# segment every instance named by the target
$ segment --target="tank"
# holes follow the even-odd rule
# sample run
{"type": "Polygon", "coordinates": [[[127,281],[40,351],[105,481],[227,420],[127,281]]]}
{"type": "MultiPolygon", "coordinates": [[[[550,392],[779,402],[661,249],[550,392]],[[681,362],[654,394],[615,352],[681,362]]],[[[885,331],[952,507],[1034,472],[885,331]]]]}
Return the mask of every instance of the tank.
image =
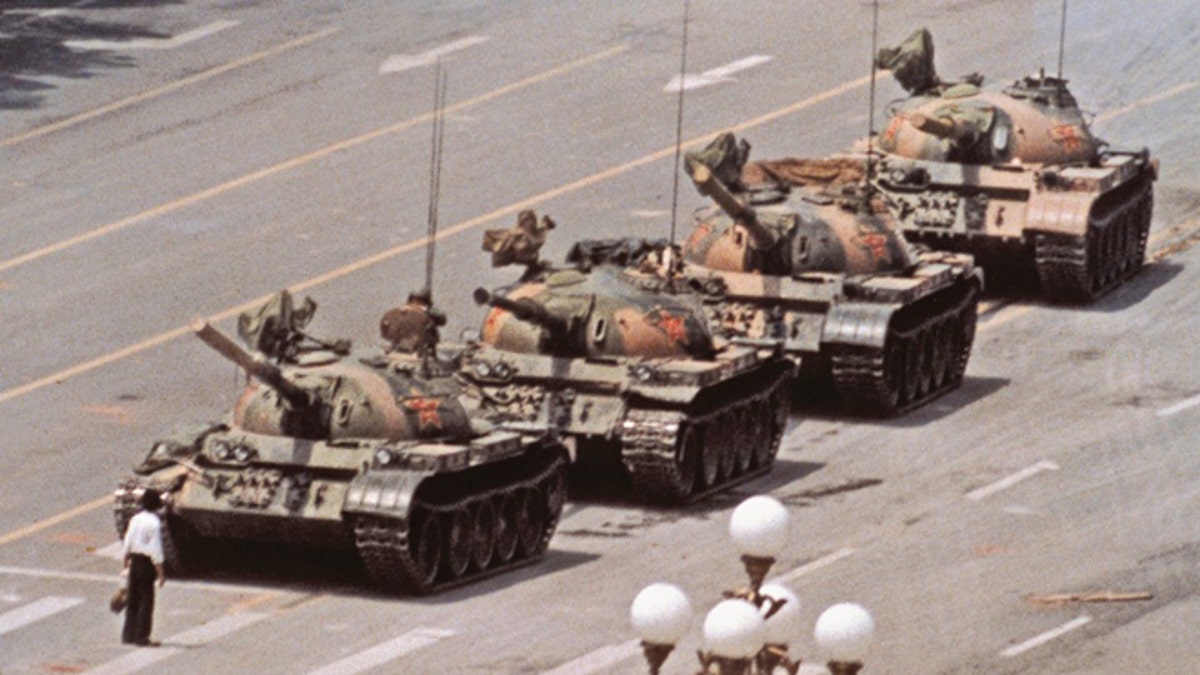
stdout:
{"type": "Polygon", "coordinates": [[[675,504],[693,501],[770,471],[781,441],[789,409],[787,383],[793,367],[773,344],[735,344],[713,338],[698,297],[688,286],[648,270],[609,264],[591,265],[579,260],[560,267],[529,260],[521,280],[496,291],[476,289],[475,300],[490,307],[481,328],[480,341],[464,354],[462,377],[481,390],[491,412],[524,421],[549,400],[562,415],[555,423],[574,450],[575,476],[586,484],[593,477],[586,467],[619,463],[639,499],[675,504]]]}
{"type": "Polygon", "coordinates": [[[1042,72],[998,88],[983,88],[983,78],[975,74],[957,82],[943,83],[934,72],[932,36],[922,28],[898,48],[880,50],[877,66],[890,68],[911,96],[890,105],[887,127],[877,138],[883,154],[873,178],[909,238],[936,248],[975,253],[987,267],[1012,273],[1034,270],[1046,298],[1059,303],[1089,303],[1137,273],[1143,265],[1153,206],[1153,186],[1159,168],[1147,149],[1115,149],[1093,135],[1065,80],[1042,72]]]}
{"type": "Polygon", "coordinates": [[[256,319],[244,315],[242,324],[265,324],[249,351],[204,321],[193,326],[198,339],[249,374],[247,386],[226,419],[159,440],[115,492],[117,533],[122,535],[144,489],[153,488],[164,493],[168,566],[177,573],[192,571],[205,543],[214,539],[235,539],[357,551],[369,577],[384,589],[411,594],[424,594],[467,583],[541,558],[555,529],[565,499],[568,456],[549,423],[552,411],[539,409],[515,427],[489,412],[481,399],[454,379],[455,361],[400,353],[351,354],[347,342],[302,346],[287,294],[273,303],[284,312],[266,310],[256,319]]]}
{"type": "Polygon", "coordinates": [[[844,411],[859,415],[885,417],[912,410],[961,384],[974,338],[983,275],[970,255],[931,251],[910,245],[899,232],[878,194],[866,184],[863,158],[848,157],[749,162],[749,143],[724,133],[702,151],[685,155],[686,167],[699,191],[716,203],[696,211],[694,229],[683,245],[683,272],[702,293],[710,324],[720,335],[780,341],[786,354],[799,364],[797,388],[814,396],[832,389],[844,411]]]}

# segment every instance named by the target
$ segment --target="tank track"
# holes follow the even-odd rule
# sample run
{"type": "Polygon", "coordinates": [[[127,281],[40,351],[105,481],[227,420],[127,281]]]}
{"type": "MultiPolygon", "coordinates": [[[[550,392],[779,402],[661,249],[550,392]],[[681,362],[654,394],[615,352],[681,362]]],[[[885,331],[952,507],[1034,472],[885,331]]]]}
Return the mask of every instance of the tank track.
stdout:
{"type": "Polygon", "coordinates": [[[974,283],[949,288],[922,299],[913,306],[900,310],[889,323],[888,334],[882,350],[857,346],[835,345],[829,349],[834,389],[846,411],[856,415],[875,417],[895,416],[920,406],[961,385],[974,339],[977,320],[978,288],[974,283]]]}
{"type": "Polygon", "coordinates": [[[780,445],[789,410],[788,389],[788,371],[782,369],[768,388],[752,396],[745,396],[732,405],[725,405],[728,400],[738,398],[739,391],[726,391],[726,395],[710,397],[695,410],[632,409],[626,414],[621,437],[623,462],[635,493],[647,501],[676,504],[691,503],[769,472],[780,445]]]}
{"type": "Polygon", "coordinates": [[[1089,217],[1086,234],[1082,236],[1057,233],[1037,233],[1034,239],[1034,256],[1040,282],[1047,297],[1053,302],[1082,304],[1094,301],[1136,274],[1143,267],[1153,208],[1152,184],[1148,179],[1135,182],[1129,189],[1119,189],[1099,202],[1089,217]]]}
{"type": "Polygon", "coordinates": [[[408,518],[367,515],[355,515],[351,521],[355,546],[371,581],[389,590],[407,594],[430,594],[474,582],[536,561],[544,553],[557,526],[566,497],[566,459],[556,459],[536,475],[521,478],[451,501],[428,501],[418,496],[411,505],[408,518]]]}

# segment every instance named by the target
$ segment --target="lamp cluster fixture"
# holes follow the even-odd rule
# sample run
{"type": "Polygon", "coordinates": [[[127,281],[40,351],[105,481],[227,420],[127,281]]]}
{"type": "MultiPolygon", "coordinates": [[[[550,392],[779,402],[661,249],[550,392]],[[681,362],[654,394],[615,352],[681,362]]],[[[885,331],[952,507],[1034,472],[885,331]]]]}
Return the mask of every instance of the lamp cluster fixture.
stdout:
{"type": "MultiPolygon", "coordinates": [[[[696,675],[771,675],[781,668],[791,675],[798,673],[802,661],[789,657],[789,643],[802,632],[800,602],[795,593],[783,585],[763,582],[789,538],[789,516],[783,504],[769,496],[755,496],[744,501],[733,511],[728,531],[746,570],[750,586],[725,593],[725,598],[709,611],[703,623],[703,649],[697,654],[701,668],[696,675]]],[[[638,632],[651,675],[658,675],[669,654],[692,626],[694,614],[690,599],[674,584],[659,582],[645,587],[635,598],[629,611],[634,629],[638,632]]],[[[814,639],[830,657],[827,666],[833,675],[854,675],[860,671],[875,630],[872,616],[858,604],[840,603],[825,610],[815,624],[814,639]]]]}

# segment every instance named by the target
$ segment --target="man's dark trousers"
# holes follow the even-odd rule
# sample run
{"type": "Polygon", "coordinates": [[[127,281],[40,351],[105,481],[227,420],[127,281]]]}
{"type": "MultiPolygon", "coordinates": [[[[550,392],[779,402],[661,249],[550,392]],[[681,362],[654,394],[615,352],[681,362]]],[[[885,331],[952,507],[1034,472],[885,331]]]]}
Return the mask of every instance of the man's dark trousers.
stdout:
{"type": "Polygon", "coordinates": [[[155,595],[156,568],[148,556],[134,553],[131,558],[128,582],[128,603],[126,607],[122,641],[129,644],[147,644],[151,635],[155,595]]]}

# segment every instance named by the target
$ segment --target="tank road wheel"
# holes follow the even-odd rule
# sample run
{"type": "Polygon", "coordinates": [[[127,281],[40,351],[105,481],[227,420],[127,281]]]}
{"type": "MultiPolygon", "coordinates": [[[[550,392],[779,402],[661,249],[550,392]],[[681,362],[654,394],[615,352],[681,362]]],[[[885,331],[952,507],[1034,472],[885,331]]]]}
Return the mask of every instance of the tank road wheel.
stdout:
{"type": "Polygon", "coordinates": [[[703,440],[698,431],[689,423],[681,429],[677,447],[675,462],[677,471],[678,480],[674,488],[674,493],[669,497],[674,501],[682,501],[692,493],[697,480],[698,467],[700,463],[703,440]]]}
{"type": "Polygon", "coordinates": [[[567,482],[565,465],[562,465],[548,477],[547,477],[540,488],[544,495],[547,517],[554,522],[560,517],[567,497],[567,482]]]}
{"type": "Polygon", "coordinates": [[[774,396],[752,407],[747,412],[749,417],[748,428],[755,431],[750,441],[753,444],[749,447],[752,468],[766,467],[770,464],[773,456],[772,450],[775,446],[775,413],[771,406],[775,401],[774,396]]]}
{"type": "Polygon", "coordinates": [[[425,592],[431,587],[437,577],[442,556],[442,540],[441,529],[438,518],[434,514],[419,513],[414,520],[414,525],[410,533],[410,552],[413,563],[413,586],[417,592],[425,592]]]}
{"type": "Polygon", "coordinates": [[[499,504],[496,510],[497,515],[496,524],[496,543],[495,552],[496,564],[503,565],[511,562],[515,555],[518,544],[518,527],[520,506],[515,494],[507,494],[499,497],[499,504]]]}
{"type": "Polygon", "coordinates": [[[718,467],[717,475],[714,483],[708,484],[711,486],[723,483],[729,480],[733,474],[738,440],[736,433],[736,416],[732,410],[727,410],[715,416],[709,423],[706,434],[707,438],[706,447],[714,447],[717,455],[718,467]]]}
{"type": "Polygon", "coordinates": [[[723,445],[715,431],[708,423],[689,425],[697,439],[700,463],[699,464],[698,487],[703,488],[711,487],[719,482],[722,461],[721,457],[724,453],[723,445]]]}
{"type": "Polygon", "coordinates": [[[935,361],[936,342],[934,332],[928,328],[923,328],[914,339],[918,344],[919,362],[920,397],[926,397],[933,389],[933,372],[935,361]]]}
{"type": "Polygon", "coordinates": [[[452,580],[458,579],[465,574],[471,562],[473,549],[472,537],[474,526],[469,510],[464,506],[455,509],[444,516],[445,541],[444,546],[446,559],[443,572],[452,580]]]}
{"type": "Polygon", "coordinates": [[[733,440],[734,459],[733,468],[733,474],[737,477],[748,472],[753,464],[755,448],[758,443],[761,430],[757,433],[752,421],[754,411],[751,405],[738,408],[731,416],[731,433],[733,440]]]}
{"type": "Polygon", "coordinates": [[[523,489],[517,494],[518,512],[517,528],[519,549],[521,557],[532,557],[541,552],[542,536],[546,522],[546,514],[540,492],[534,489],[523,489]]]}
{"type": "Polygon", "coordinates": [[[879,401],[881,415],[892,415],[900,405],[906,380],[906,353],[904,340],[890,333],[885,343],[882,368],[883,372],[883,390],[879,401]]]}
{"type": "Polygon", "coordinates": [[[921,375],[921,350],[917,340],[915,337],[904,339],[904,381],[902,399],[906,404],[920,397],[921,375]]]}
{"type": "Polygon", "coordinates": [[[473,510],[471,545],[471,563],[475,569],[481,571],[487,569],[492,560],[496,546],[498,529],[496,509],[491,499],[481,499],[473,510]]]}
{"type": "Polygon", "coordinates": [[[1136,242],[1133,257],[1133,274],[1143,268],[1146,252],[1146,246],[1152,221],[1153,203],[1153,193],[1148,189],[1138,205],[1136,220],[1136,242]]]}
{"type": "Polygon", "coordinates": [[[932,328],[931,339],[933,347],[932,357],[930,362],[932,374],[932,389],[939,392],[951,376],[951,366],[957,355],[953,348],[954,344],[953,331],[953,320],[943,320],[932,328]]]}
{"type": "Polygon", "coordinates": [[[963,379],[971,350],[975,333],[977,318],[977,307],[973,297],[952,322],[953,345],[951,370],[949,376],[949,387],[956,387],[960,385],[963,379]]]}

